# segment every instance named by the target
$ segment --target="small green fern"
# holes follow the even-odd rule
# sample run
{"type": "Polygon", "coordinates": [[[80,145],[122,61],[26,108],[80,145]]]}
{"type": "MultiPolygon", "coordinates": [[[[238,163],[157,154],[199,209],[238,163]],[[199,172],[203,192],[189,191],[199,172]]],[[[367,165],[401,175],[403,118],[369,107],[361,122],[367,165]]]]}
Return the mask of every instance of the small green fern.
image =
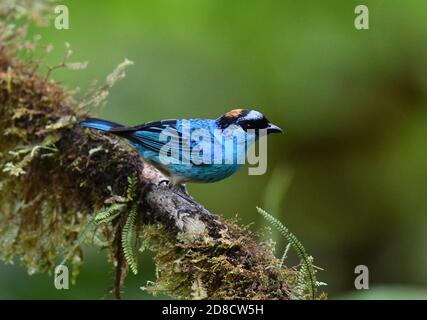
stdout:
{"type": "Polygon", "coordinates": [[[133,201],[135,197],[136,193],[137,181],[138,181],[136,177],[135,176],[133,177],[128,177],[128,181],[127,196],[128,201],[133,201]]]}
{"type": "Polygon", "coordinates": [[[126,217],[125,225],[123,227],[121,237],[122,249],[126,260],[130,268],[134,274],[137,274],[137,262],[134,253],[134,248],[133,243],[136,238],[135,231],[136,227],[137,205],[132,203],[136,195],[137,179],[136,177],[129,177],[128,180],[127,196],[123,203],[114,203],[96,212],[93,219],[86,225],[73,246],[66,255],[61,264],[65,264],[74,252],[85,240],[89,232],[95,230],[97,226],[110,222],[123,213],[125,208],[132,204],[131,210],[129,212],[126,217]]]}
{"type": "Polygon", "coordinates": [[[110,206],[106,208],[104,208],[97,212],[93,221],[97,224],[107,223],[111,221],[115,218],[122,213],[123,209],[126,205],[122,203],[115,203],[110,206]]]}
{"type": "Polygon", "coordinates": [[[121,237],[122,247],[124,255],[129,267],[135,275],[138,273],[137,265],[137,261],[135,257],[134,250],[135,232],[136,226],[137,206],[135,203],[127,215],[125,224],[123,228],[121,237]]]}
{"type": "Polygon", "coordinates": [[[88,233],[95,230],[97,226],[101,224],[110,222],[115,218],[122,213],[123,209],[126,205],[124,204],[115,203],[108,207],[100,210],[95,213],[95,218],[88,222],[78,237],[72,248],[68,251],[66,255],[60,264],[65,264],[71,256],[76,249],[83,244],[87,237],[88,233]]]}
{"type": "Polygon", "coordinates": [[[64,265],[72,255],[75,250],[84,242],[89,232],[94,230],[96,226],[96,224],[93,219],[92,221],[91,219],[84,227],[82,231],[78,237],[76,241],[72,247],[67,253],[65,257],[63,259],[60,264],[64,265]]]}
{"type": "Polygon", "coordinates": [[[307,254],[305,249],[301,242],[286,227],[277,219],[262,209],[257,207],[258,212],[279,231],[282,235],[289,243],[281,260],[280,264],[282,265],[286,257],[289,245],[291,245],[302,262],[301,273],[304,277],[303,282],[312,299],[315,299],[316,285],[315,271],[313,265],[312,261],[312,257],[307,254]]]}
{"type": "Polygon", "coordinates": [[[281,259],[280,262],[280,268],[282,268],[287,257],[287,255],[291,246],[291,243],[289,242],[286,247],[283,254],[281,259]]]}

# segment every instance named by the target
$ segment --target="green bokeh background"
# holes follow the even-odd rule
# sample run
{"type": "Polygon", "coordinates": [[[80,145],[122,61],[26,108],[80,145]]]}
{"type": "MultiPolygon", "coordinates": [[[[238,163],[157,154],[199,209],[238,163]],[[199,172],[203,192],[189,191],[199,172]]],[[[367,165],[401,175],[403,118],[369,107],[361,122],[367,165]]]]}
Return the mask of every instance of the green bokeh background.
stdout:
{"type": "MultiPolygon", "coordinates": [[[[115,121],[132,124],[164,118],[204,117],[213,118],[235,107],[255,107],[285,130],[285,134],[270,136],[268,144],[268,173],[261,176],[249,176],[246,168],[225,181],[208,185],[189,185],[191,194],[212,211],[231,217],[238,215],[244,224],[254,223],[252,228],[257,230],[266,226],[254,208],[260,205],[283,221],[300,239],[324,271],[318,273],[319,280],[329,283],[325,289],[332,298],[427,298],[427,149],[427,2],[423,0],[362,1],[370,10],[370,30],[357,31],[354,27],[354,9],[361,1],[324,0],[290,1],[161,0],[153,1],[72,0],[60,2],[69,6],[71,30],[60,31],[51,26],[33,31],[42,34],[44,43],[51,43],[56,47],[47,59],[52,65],[62,59],[64,42],[70,42],[74,50],[73,61],[90,61],[85,71],[58,70],[52,77],[72,87],[79,87],[84,91],[95,78],[101,80],[126,57],[136,63],[127,71],[127,77],[112,89],[107,106],[96,115],[115,121]],[[354,268],[362,263],[370,269],[370,290],[361,292],[354,289],[354,268]]],[[[112,267],[107,263],[105,253],[90,249],[86,253],[86,260],[76,286],[60,291],[54,288],[52,275],[27,276],[23,267],[0,264],[0,298],[111,299],[108,291],[113,279],[112,267]]],[[[154,267],[149,252],[140,257],[141,275],[127,277],[124,298],[153,298],[139,290],[149,280],[154,280],[154,267]]],[[[278,256],[286,244],[278,237],[278,256]]],[[[295,263],[295,256],[288,263],[295,263]]]]}

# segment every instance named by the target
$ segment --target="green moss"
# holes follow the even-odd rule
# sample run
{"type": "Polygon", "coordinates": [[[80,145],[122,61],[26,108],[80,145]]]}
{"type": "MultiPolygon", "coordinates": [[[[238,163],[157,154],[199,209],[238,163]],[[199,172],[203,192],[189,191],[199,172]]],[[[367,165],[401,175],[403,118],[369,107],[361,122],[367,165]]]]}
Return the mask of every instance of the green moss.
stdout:
{"type": "Polygon", "coordinates": [[[162,225],[145,225],[142,235],[144,249],[149,249],[156,253],[155,258],[158,276],[156,283],[149,283],[145,289],[152,293],[162,293],[178,298],[185,299],[209,297],[211,299],[266,299],[283,298],[286,291],[292,289],[286,285],[296,276],[295,272],[278,268],[280,261],[274,258],[273,247],[267,250],[261,250],[252,237],[244,232],[239,232],[243,229],[233,223],[222,221],[228,228],[227,232],[222,232],[218,238],[212,237],[207,234],[194,238],[190,238],[185,234],[181,233],[174,237],[167,233],[162,225]],[[240,234],[237,238],[229,239],[228,234],[240,234]],[[272,290],[272,282],[277,283],[276,291],[272,290]],[[248,252],[255,252],[259,255],[249,255],[248,252]]]}

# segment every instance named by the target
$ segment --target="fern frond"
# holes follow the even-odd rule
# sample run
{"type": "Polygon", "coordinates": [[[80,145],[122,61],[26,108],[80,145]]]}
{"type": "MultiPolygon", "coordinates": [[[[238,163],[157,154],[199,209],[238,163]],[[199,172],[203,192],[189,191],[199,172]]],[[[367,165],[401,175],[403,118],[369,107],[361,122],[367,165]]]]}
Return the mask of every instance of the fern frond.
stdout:
{"type": "Polygon", "coordinates": [[[137,211],[137,206],[138,205],[134,204],[128,214],[126,220],[125,224],[122,231],[121,239],[123,252],[126,260],[130,268],[135,275],[138,273],[137,266],[137,262],[135,256],[133,243],[134,243],[137,211]]]}
{"type": "Polygon", "coordinates": [[[315,299],[316,286],[316,282],[315,273],[312,261],[312,257],[310,258],[301,242],[297,238],[297,237],[290,232],[288,228],[283,225],[280,221],[262,209],[257,207],[258,212],[279,231],[282,235],[291,245],[295,251],[302,262],[302,266],[301,271],[305,278],[305,285],[312,299],[315,299]]]}
{"type": "Polygon", "coordinates": [[[94,230],[99,224],[106,223],[112,220],[120,214],[121,214],[125,204],[114,204],[106,208],[101,210],[96,213],[94,218],[89,222],[86,225],[78,237],[72,248],[68,251],[66,255],[61,262],[61,264],[65,264],[71,256],[76,249],[85,241],[89,232],[94,230]]]}
{"type": "Polygon", "coordinates": [[[111,221],[115,218],[120,214],[121,214],[123,209],[125,206],[125,204],[115,203],[108,207],[101,210],[96,213],[94,220],[95,223],[98,224],[106,223],[111,221]]]}
{"type": "Polygon", "coordinates": [[[282,258],[281,258],[279,267],[282,268],[287,257],[287,255],[291,246],[291,243],[289,242],[286,247],[282,256],[282,258]]]}
{"type": "Polygon", "coordinates": [[[63,259],[60,264],[64,265],[72,255],[75,250],[86,240],[88,232],[91,231],[96,228],[96,224],[93,219],[92,221],[91,219],[85,226],[78,237],[73,246],[67,253],[65,257],[63,259]]]}
{"type": "Polygon", "coordinates": [[[127,197],[128,201],[133,201],[136,193],[137,182],[137,178],[135,177],[128,177],[128,182],[127,197]]]}

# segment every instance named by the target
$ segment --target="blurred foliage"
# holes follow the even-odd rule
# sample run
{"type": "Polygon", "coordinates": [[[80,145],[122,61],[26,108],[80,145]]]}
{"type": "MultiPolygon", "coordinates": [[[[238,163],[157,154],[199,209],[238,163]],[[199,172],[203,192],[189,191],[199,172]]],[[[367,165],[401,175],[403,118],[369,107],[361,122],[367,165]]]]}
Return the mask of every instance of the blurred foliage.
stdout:
{"type": "MultiPolygon", "coordinates": [[[[92,79],[100,79],[126,57],[135,62],[126,79],[111,91],[110,101],[99,115],[112,120],[130,124],[163,118],[186,117],[215,117],[237,106],[255,106],[286,131],[285,135],[269,138],[269,172],[263,176],[248,176],[246,168],[230,179],[211,185],[190,185],[190,192],[209,209],[230,217],[240,212],[251,213],[240,217],[245,224],[255,221],[254,230],[264,225],[254,207],[262,204],[267,195],[262,192],[283,166],[293,172],[291,184],[280,191],[274,204],[279,209],[265,207],[294,231],[324,269],[321,279],[328,283],[329,296],[353,290],[354,266],[361,264],[369,266],[371,284],[397,284],[427,286],[427,259],[425,255],[427,239],[427,201],[425,194],[427,183],[427,155],[425,151],[427,131],[427,30],[425,26],[427,3],[423,0],[399,1],[366,0],[370,13],[370,31],[356,31],[353,26],[355,6],[360,2],[332,0],[284,1],[166,0],[152,1],[75,0],[62,2],[70,7],[70,30],[34,29],[33,34],[43,34],[42,42],[54,44],[55,49],[47,58],[47,63],[56,64],[62,60],[64,41],[72,44],[76,61],[90,61],[87,70],[79,72],[57,70],[52,77],[83,90],[90,86],[92,79]]],[[[28,278],[20,267],[0,266],[0,298],[101,298],[99,291],[112,277],[108,268],[94,252],[88,252],[88,259],[77,285],[67,292],[54,290],[52,279],[42,274],[28,278]]],[[[130,275],[124,298],[133,297],[140,281],[132,283],[130,275]]],[[[143,260],[143,277],[154,279],[150,260],[143,260]]],[[[411,296],[401,287],[392,290],[400,297],[411,296]]],[[[421,290],[420,297],[427,298],[427,294],[421,290]]]]}

